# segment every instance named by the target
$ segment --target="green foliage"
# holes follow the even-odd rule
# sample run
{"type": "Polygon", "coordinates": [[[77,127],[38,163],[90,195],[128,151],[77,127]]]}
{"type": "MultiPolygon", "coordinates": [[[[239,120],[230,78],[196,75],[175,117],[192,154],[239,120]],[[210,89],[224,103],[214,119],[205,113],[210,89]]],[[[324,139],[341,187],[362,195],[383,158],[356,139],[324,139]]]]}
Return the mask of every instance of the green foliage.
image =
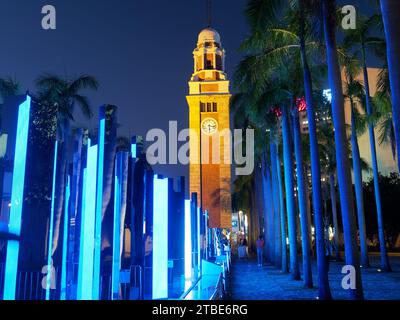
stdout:
{"type": "Polygon", "coordinates": [[[0,78],[0,96],[2,99],[3,100],[7,98],[8,96],[17,95],[20,89],[20,84],[16,81],[13,79],[9,77],[5,77],[7,78],[0,78]]]}
{"type": "MultiPolygon", "coordinates": [[[[382,208],[385,213],[384,226],[385,232],[389,247],[393,246],[400,229],[400,216],[398,213],[398,200],[400,196],[400,178],[398,173],[392,173],[387,176],[379,176],[379,186],[381,191],[382,203],[382,208]]],[[[364,195],[367,232],[370,238],[377,233],[377,224],[374,191],[374,185],[372,177],[368,182],[364,183],[364,195]]]]}
{"type": "Polygon", "coordinates": [[[65,131],[68,126],[70,121],[74,119],[73,115],[74,113],[75,105],[79,106],[83,114],[88,118],[92,117],[92,113],[88,98],[80,93],[81,91],[89,89],[97,90],[99,85],[97,81],[94,77],[87,75],[82,75],[73,79],[65,79],[53,74],[44,74],[36,80],[36,85],[38,89],[38,98],[43,104],[56,106],[58,110],[58,127],[60,136],[67,134],[65,131]]]}

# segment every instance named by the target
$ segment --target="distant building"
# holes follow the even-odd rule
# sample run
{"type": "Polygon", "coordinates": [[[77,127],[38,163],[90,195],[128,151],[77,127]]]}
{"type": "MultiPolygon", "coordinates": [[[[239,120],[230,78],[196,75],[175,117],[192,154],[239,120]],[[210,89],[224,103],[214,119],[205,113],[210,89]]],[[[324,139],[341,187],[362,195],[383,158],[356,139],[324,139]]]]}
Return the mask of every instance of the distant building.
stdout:
{"type": "MultiPolygon", "coordinates": [[[[377,142],[376,144],[377,148],[379,170],[384,176],[392,172],[397,172],[396,160],[394,159],[389,145],[381,145],[377,142]]],[[[362,135],[358,137],[358,141],[360,149],[360,154],[362,158],[366,160],[371,167],[371,156],[368,131],[365,131],[362,135]]],[[[379,71],[381,69],[375,68],[368,68],[368,72],[370,85],[370,92],[371,96],[374,96],[376,92],[376,87],[379,71]]],[[[329,110],[321,112],[321,111],[316,112],[316,117],[317,125],[326,122],[332,122],[329,110]]],[[[304,134],[308,134],[308,120],[306,111],[301,111],[299,116],[301,132],[304,134]]],[[[345,98],[345,117],[346,123],[349,127],[351,122],[350,102],[345,98]]],[[[329,100],[331,99],[330,89],[326,89],[323,93],[325,97],[329,100]]],[[[375,127],[375,135],[377,140],[379,134],[379,129],[375,127]]],[[[363,81],[363,76],[361,74],[356,77],[356,80],[363,81]]],[[[343,86],[345,86],[345,78],[343,73],[342,76],[343,86]]],[[[364,179],[371,175],[368,173],[364,172],[364,179]]]]}

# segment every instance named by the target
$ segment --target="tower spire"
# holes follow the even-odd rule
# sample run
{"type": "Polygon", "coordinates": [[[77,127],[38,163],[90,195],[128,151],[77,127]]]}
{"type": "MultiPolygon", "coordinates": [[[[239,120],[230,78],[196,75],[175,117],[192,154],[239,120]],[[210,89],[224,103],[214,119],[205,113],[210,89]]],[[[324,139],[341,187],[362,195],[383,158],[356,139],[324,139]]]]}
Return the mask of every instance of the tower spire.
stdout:
{"type": "Polygon", "coordinates": [[[209,28],[211,27],[212,17],[212,0],[207,0],[207,24],[209,28]]]}

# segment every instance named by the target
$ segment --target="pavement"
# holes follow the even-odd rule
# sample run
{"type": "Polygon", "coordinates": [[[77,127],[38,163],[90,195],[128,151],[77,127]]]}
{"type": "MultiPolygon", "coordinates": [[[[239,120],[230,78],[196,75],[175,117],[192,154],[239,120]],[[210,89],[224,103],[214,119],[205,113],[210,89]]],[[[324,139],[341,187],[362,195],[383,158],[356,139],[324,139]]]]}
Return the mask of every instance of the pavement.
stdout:
{"type": "MultiPolygon", "coordinates": [[[[269,264],[265,264],[259,268],[255,259],[247,258],[249,259],[238,259],[234,260],[229,278],[228,289],[228,299],[239,300],[314,300],[318,298],[317,281],[317,269],[316,262],[313,263],[313,274],[314,288],[310,289],[304,287],[302,280],[298,281],[291,280],[289,274],[282,273],[280,270],[269,264]]],[[[371,268],[362,268],[362,277],[365,299],[368,300],[400,300],[400,256],[392,256],[389,258],[393,271],[388,273],[379,271],[379,257],[371,254],[370,258],[371,268]]],[[[340,286],[344,275],[340,272],[345,263],[341,262],[330,261],[329,280],[333,299],[344,300],[349,299],[349,293],[340,286]]],[[[299,260],[301,263],[301,256],[299,260]]]]}

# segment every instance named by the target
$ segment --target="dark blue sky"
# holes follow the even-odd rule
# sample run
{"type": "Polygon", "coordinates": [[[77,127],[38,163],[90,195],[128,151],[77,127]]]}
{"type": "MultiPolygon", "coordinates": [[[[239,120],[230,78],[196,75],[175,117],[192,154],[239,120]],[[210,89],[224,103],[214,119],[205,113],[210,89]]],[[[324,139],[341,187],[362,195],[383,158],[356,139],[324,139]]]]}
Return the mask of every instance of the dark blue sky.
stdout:
{"type": "MultiPolygon", "coordinates": [[[[101,104],[108,103],[117,105],[119,109],[120,135],[144,134],[151,128],[168,128],[168,120],[177,120],[181,129],[187,127],[188,115],[185,97],[188,91],[187,83],[193,68],[192,52],[196,44],[198,32],[206,26],[206,0],[149,0],[145,1],[129,0],[2,0],[0,6],[0,77],[8,75],[16,78],[21,83],[23,90],[29,89],[34,91],[34,79],[43,72],[48,72],[71,76],[83,73],[94,75],[100,82],[99,91],[88,93],[93,106],[97,108],[101,104]],[[57,30],[47,32],[41,28],[41,7],[47,4],[53,4],[57,10],[57,30]]],[[[243,12],[247,0],[214,0],[213,11],[213,27],[220,32],[227,55],[227,74],[232,75],[235,66],[241,57],[236,50],[248,32],[243,12]]],[[[159,169],[170,175],[186,175],[187,168],[176,166],[159,169]]],[[[89,125],[77,113],[77,125],[89,125]]],[[[351,0],[338,2],[346,4],[368,2],[351,0]]],[[[90,123],[90,127],[96,127],[96,116],[90,123]]]]}

